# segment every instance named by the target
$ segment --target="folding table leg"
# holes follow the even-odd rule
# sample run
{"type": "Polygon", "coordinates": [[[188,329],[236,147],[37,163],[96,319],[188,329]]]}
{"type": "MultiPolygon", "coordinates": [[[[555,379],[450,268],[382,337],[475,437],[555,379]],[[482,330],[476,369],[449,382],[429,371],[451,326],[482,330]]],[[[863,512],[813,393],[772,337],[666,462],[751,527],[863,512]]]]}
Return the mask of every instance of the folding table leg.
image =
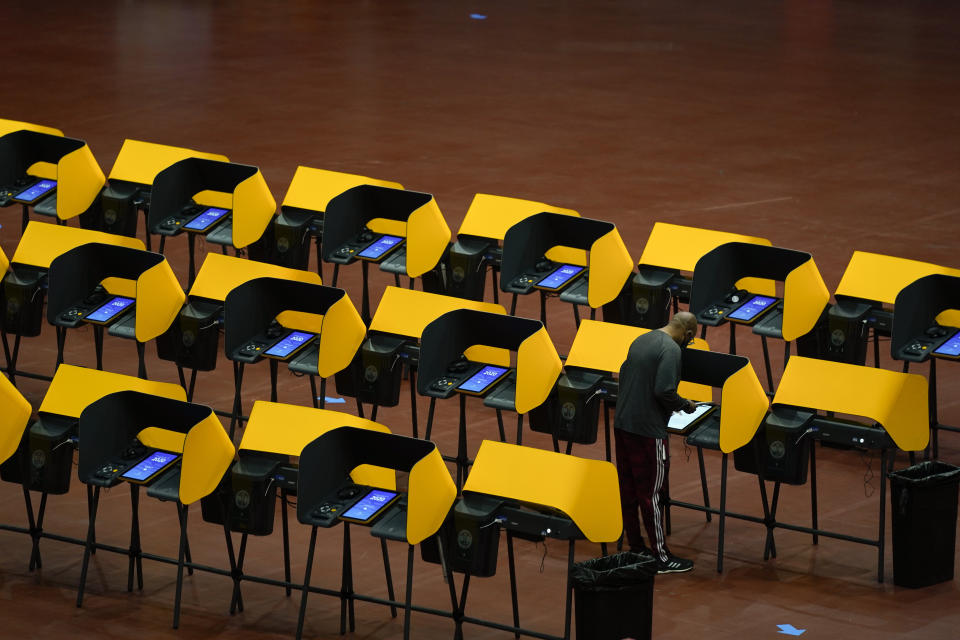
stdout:
{"type": "Polygon", "coordinates": [[[244,367],[244,363],[233,361],[235,392],[229,432],[230,439],[233,440],[236,426],[241,423],[242,413],[242,383],[244,367]]]}
{"type": "Polygon", "coordinates": [[[99,501],[100,491],[100,487],[95,487],[92,492],[92,499],[89,506],[88,517],[88,530],[84,552],[78,589],[77,604],[78,608],[82,607],[83,598],[90,556],[95,542],[95,522],[99,501]]]}
{"type": "Polygon", "coordinates": [[[307,599],[309,591],[310,579],[314,557],[317,533],[317,526],[312,526],[311,531],[311,535],[305,572],[304,583],[301,599],[297,630],[295,636],[296,640],[301,640],[303,630],[307,599]]]}
{"type": "Polygon", "coordinates": [[[344,522],[343,529],[344,529],[342,559],[341,592],[341,606],[340,635],[344,635],[346,631],[346,622],[349,612],[349,625],[351,633],[355,630],[353,586],[352,557],[350,539],[350,527],[349,523],[344,522]]]}
{"type": "Polygon", "coordinates": [[[289,537],[289,521],[287,509],[287,494],[286,490],[282,490],[281,495],[281,516],[283,544],[283,556],[285,581],[288,583],[285,587],[286,596],[290,598],[292,591],[290,586],[291,578],[290,552],[289,537]]]}
{"type": "Polygon", "coordinates": [[[436,398],[431,396],[430,403],[428,409],[428,417],[424,440],[430,440],[435,412],[436,402],[436,398]]]}
{"type": "Polygon", "coordinates": [[[177,629],[179,625],[184,566],[186,560],[187,548],[188,505],[183,505],[178,502],[177,505],[180,524],[180,543],[178,556],[177,575],[174,607],[173,618],[173,628],[177,629]]]}
{"type": "MultiPolygon", "coordinates": [[[[508,560],[510,583],[513,620],[513,627],[519,628],[518,594],[517,586],[513,537],[512,533],[507,531],[507,540],[508,560]]],[[[519,640],[520,633],[515,631],[515,638],[519,640]]]]}
{"type": "MultiPolygon", "coordinates": [[[[134,576],[138,568],[142,569],[141,542],[140,537],[139,514],[139,485],[130,482],[131,512],[131,533],[128,554],[129,558],[128,563],[128,572],[127,591],[132,593],[134,576]]],[[[142,573],[139,573],[138,587],[142,591],[142,573]]]]}
{"type": "Polygon", "coordinates": [[[572,597],[573,585],[571,575],[575,557],[575,540],[571,539],[569,543],[566,592],[564,638],[564,640],[569,640],[570,636],[570,632],[572,611],[572,597]]]}
{"type": "Polygon", "coordinates": [[[725,529],[726,509],[726,497],[728,464],[728,453],[722,453],[721,488],[718,539],[718,549],[717,572],[722,574],[723,568],[723,556],[725,529]]]}
{"type": "Polygon", "coordinates": [[[391,617],[396,618],[397,616],[397,611],[396,607],[393,603],[395,596],[387,546],[385,538],[380,538],[382,557],[383,555],[385,576],[388,594],[388,598],[391,602],[390,607],[391,613],[391,617]]]}
{"type": "MultiPolygon", "coordinates": [[[[710,508],[709,492],[707,484],[703,451],[701,446],[697,446],[698,462],[702,489],[704,502],[704,506],[708,509],[710,508]]],[[[705,511],[706,521],[711,523],[712,519],[712,515],[709,511],[705,511]]]]}
{"type": "MultiPolygon", "coordinates": [[[[818,508],[817,491],[815,443],[811,443],[810,450],[810,458],[809,462],[810,466],[811,502],[811,526],[814,530],[818,530],[818,508]]],[[[817,546],[819,537],[815,531],[812,535],[813,544],[817,546]]]]}
{"type": "Polygon", "coordinates": [[[408,557],[407,568],[406,585],[405,606],[404,627],[403,636],[404,640],[409,640],[410,636],[410,620],[411,614],[413,578],[414,556],[414,545],[408,545],[408,557]]]}

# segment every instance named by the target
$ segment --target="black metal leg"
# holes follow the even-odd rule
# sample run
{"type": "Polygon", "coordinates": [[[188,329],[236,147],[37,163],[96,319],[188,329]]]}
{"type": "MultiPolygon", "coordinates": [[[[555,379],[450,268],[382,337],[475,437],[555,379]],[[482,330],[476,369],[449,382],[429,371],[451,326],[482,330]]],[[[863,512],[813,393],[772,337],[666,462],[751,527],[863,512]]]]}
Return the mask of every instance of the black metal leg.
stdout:
{"type": "Polygon", "coordinates": [[[22,236],[29,222],[29,205],[25,204],[21,204],[22,213],[21,228],[21,236],[22,236]]]}
{"type": "Polygon", "coordinates": [[[721,489],[718,538],[718,549],[717,572],[722,574],[723,568],[724,546],[726,507],[727,474],[728,470],[728,454],[723,452],[722,457],[721,484],[721,489]]]}
{"type": "Polygon", "coordinates": [[[730,322],[729,325],[730,330],[729,341],[729,347],[728,352],[733,355],[737,354],[736,353],[736,323],[730,322]]]}
{"type": "Polygon", "coordinates": [[[565,622],[563,640],[569,640],[570,636],[570,632],[572,609],[571,605],[573,588],[571,575],[575,557],[575,540],[571,539],[569,543],[567,574],[566,599],[565,608],[565,622]]]}
{"type": "MultiPolygon", "coordinates": [[[[35,520],[31,497],[28,482],[28,476],[25,472],[22,487],[29,529],[32,540],[32,545],[30,558],[28,566],[28,570],[32,572],[36,568],[42,568],[42,562],[40,556],[39,546],[40,536],[42,529],[42,521],[35,520]]],[[[45,498],[46,493],[42,494],[45,498]]]]}
{"type": "Polygon", "coordinates": [[[546,305],[546,301],[547,297],[545,292],[541,290],[539,295],[540,301],[540,318],[545,328],[547,326],[546,305]]]}
{"type": "Polygon", "coordinates": [[[406,586],[405,603],[404,627],[403,640],[409,640],[410,634],[410,622],[412,598],[414,558],[414,546],[409,544],[408,552],[406,586]]]}
{"type": "Polygon", "coordinates": [[[391,613],[391,617],[396,618],[397,616],[397,607],[392,603],[395,599],[394,584],[393,586],[392,576],[386,540],[382,538],[380,539],[382,558],[383,556],[386,585],[387,586],[388,598],[391,602],[390,607],[391,613]]]}
{"type": "Polygon", "coordinates": [[[492,287],[494,303],[499,305],[499,292],[497,271],[495,268],[491,268],[492,287]]]}
{"type": "Polygon", "coordinates": [[[375,403],[372,406],[370,419],[373,421],[376,421],[378,412],[379,405],[375,403]]]}
{"type": "Polygon", "coordinates": [[[236,426],[240,425],[242,416],[242,383],[244,367],[244,363],[234,361],[233,365],[235,389],[233,408],[231,417],[229,437],[233,440],[235,432],[236,426]]]}
{"type": "MultiPolygon", "coordinates": [[[[92,499],[88,506],[88,530],[80,576],[80,580],[78,588],[77,605],[78,608],[82,607],[83,597],[91,552],[95,543],[95,520],[99,502],[100,488],[97,487],[92,490],[92,499]]],[[[88,493],[91,487],[88,484],[88,493]]]]}
{"type": "Polygon", "coordinates": [[[775,480],[773,493],[768,517],[766,519],[767,533],[765,545],[765,553],[764,560],[777,557],[774,536],[774,531],[776,524],[776,514],[778,506],[781,482],[775,480]]]}
{"type": "Polygon", "coordinates": [[[242,580],[243,570],[248,534],[244,533],[241,536],[240,548],[237,557],[237,572],[240,577],[235,582],[234,594],[231,603],[230,611],[231,615],[238,610],[243,611],[243,606],[242,595],[240,591],[240,580],[242,580]]]}
{"type": "Polygon", "coordinates": [[[311,395],[312,403],[314,408],[319,408],[319,399],[317,393],[316,376],[312,374],[308,376],[311,390],[311,395]]]}
{"type": "Polygon", "coordinates": [[[498,408],[495,411],[498,425],[499,435],[500,442],[506,442],[505,433],[504,423],[503,421],[502,410],[498,408]]]}
{"type": "Polygon", "coordinates": [[[194,281],[196,273],[195,258],[195,234],[187,232],[188,244],[188,284],[187,291],[191,287],[194,281]]]}
{"type": "MultiPolygon", "coordinates": [[[[401,284],[400,277],[399,273],[394,272],[394,276],[395,282],[395,286],[399,288],[399,287],[403,286],[401,284]]],[[[411,281],[411,287],[409,288],[412,288],[412,278],[411,281]]]]}
{"type": "MultiPolygon", "coordinates": [[[[766,374],[768,389],[769,393],[773,393],[774,389],[772,373],[767,341],[766,335],[761,335],[761,342],[766,374]]],[[[734,326],[731,323],[731,328],[734,326]]]]}
{"type": "Polygon", "coordinates": [[[234,615],[237,610],[243,611],[241,588],[242,575],[242,567],[238,562],[234,550],[231,532],[230,531],[228,518],[224,516],[224,522],[223,527],[231,572],[231,576],[233,581],[233,588],[229,610],[230,615],[234,615]]]}
{"type": "Polygon", "coordinates": [[[430,440],[435,411],[436,401],[436,397],[431,397],[429,406],[428,411],[428,419],[426,427],[425,436],[425,440],[430,440]]]}
{"type": "Polygon", "coordinates": [[[322,376],[320,384],[320,393],[317,399],[319,403],[319,408],[323,409],[325,408],[326,396],[325,397],[327,383],[327,379],[322,376]]]}
{"type": "MultiPolygon", "coordinates": [[[[704,505],[708,510],[710,507],[709,493],[707,484],[704,460],[702,447],[697,446],[698,461],[703,495],[704,505]]],[[[707,522],[711,522],[712,516],[709,510],[705,512],[707,522]]]]}
{"type": "Polygon", "coordinates": [[[104,340],[103,325],[94,325],[93,330],[96,360],[96,369],[102,371],[103,369],[103,342],[104,340]]]}
{"type": "MultiPolygon", "coordinates": [[[[811,495],[811,526],[814,530],[818,530],[818,512],[817,487],[815,443],[811,443],[810,450],[810,466],[809,471],[810,475],[811,495]]],[[[819,537],[815,531],[812,535],[812,543],[817,546],[819,537]]]]}
{"type": "Polygon", "coordinates": [[[277,359],[271,358],[269,361],[269,366],[271,390],[271,402],[277,402],[278,398],[277,382],[279,361],[277,359]]]}
{"type": "Polygon", "coordinates": [[[887,463],[888,454],[886,448],[881,449],[881,471],[880,505],[879,514],[878,539],[878,582],[883,583],[884,579],[885,524],[886,510],[887,463]]]}
{"type": "Polygon", "coordinates": [[[352,557],[350,539],[350,523],[344,522],[342,561],[341,590],[341,604],[340,635],[344,635],[346,631],[346,622],[348,610],[349,614],[350,631],[355,631],[353,588],[352,563],[352,557]]]}
{"type": "Polygon", "coordinates": [[[605,458],[608,463],[612,460],[611,441],[611,432],[609,408],[609,403],[605,400],[603,404],[604,416],[605,454],[605,458]]]}
{"type": "Polygon", "coordinates": [[[332,282],[331,286],[336,287],[337,285],[338,278],[339,274],[339,264],[334,264],[334,269],[332,278],[332,282]]]}
{"type": "Polygon", "coordinates": [[[296,640],[301,640],[302,636],[306,609],[307,599],[309,591],[310,579],[315,550],[317,531],[317,527],[312,525],[305,573],[304,582],[298,619],[297,631],[295,636],[296,640]]]}
{"type": "Polygon", "coordinates": [[[411,409],[412,435],[414,438],[418,438],[418,422],[416,384],[416,369],[410,366],[409,371],[409,382],[411,409]]]}
{"type": "Polygon", "coordinates": [[[510,311],[510,315],[513,316],[515,315],[516,311],[518,296],[516,293],[513,293],[512,296],[510,311]]]}
{"type": "Polygon", "coordinates": [[[523,414],[518,414],[517,425],[517,429],[516,444],[521,446],[522,442],[523,414]]]}
{"type": "MultiPolygon", "coordinates": [[[[127,591],[132,593],[134,576],[138,561],[141,557],[140,529],[139,524],[139,485],[130,482],[131,512],[131,533],[128,554],[128,574],[127,591]]],[[[142,574],[139,586],[142,590],[142,574]]]]}
{"type": "MultiPolygon", "coordinates": [[[[518,596],[517,587],[513,538],[512,532],[507,531],[507,542],[509,573],[511,592],[511,596],[513,619],[513,627],[519,628],[518,596]]],[[[520,634],[515,631],[515,638],[519,640],[520,634]]]]}
{"type": "Polygon", "coordinates": [[[188,505],[183,505],[178,502],[177,505],[180,524],[180,544],[178,556],[177,576],[173,617],[173,628],[177,629],[179,625],[180,611],[183,579],[184,565],[187,555],[187,531],[188,505]]]}
{"type": "Polygon", "coordinates": [[[137,352],[138,356],[138,377],[142,379],[147,379],[147,374],[145,362],[145,344],[139,341],[136,341],[137,352]]]}
{"type": "Polygon", "coordinates": [[[879,334],[873,329],[873,339],[875,368],[880,368],[880,347],[879,334]]]}
{"type": "Polygon", "coordinates": [[[466,470],[468,459],[467,455],[466,410],[466,394],[459,394],[460,401],[459,406],[458,439],[458,443],[456,461],[456,486],[459,494],[466,476],[466,470]]]}
{"type": "Polygon", "coordinates": [[[363,322],[366,326],[369,326],[371,319],[371,313],[369,295],[369,262],[365,260],[361,261],[362,283],[361,318],[363,322]]]}
{"type": "Polygon", "coordinates": [[[162,255],[164,254],[166,236],[164,235],[160,235],[159,240],[158,252],[162,255]]]}
{"type": "MultiPolygon", "coordinates": [[[[284,489],[281,493],[281,520],[282,526],[283,548],[284,576],[287,583],[291,582],[290,546],[289,541],[289,519],[287,509],[287,493],[284,489]]],[[[287,597],[291,596],[291,588],[288,583],[285,587],[285,592],[287,597]]]]}
{"type": "Polygon", "coordinates": [[[579,328],[581,320],[579,310],[579,306],[576,304],[572,304],[575,323],[575,327],[579,328]]]}

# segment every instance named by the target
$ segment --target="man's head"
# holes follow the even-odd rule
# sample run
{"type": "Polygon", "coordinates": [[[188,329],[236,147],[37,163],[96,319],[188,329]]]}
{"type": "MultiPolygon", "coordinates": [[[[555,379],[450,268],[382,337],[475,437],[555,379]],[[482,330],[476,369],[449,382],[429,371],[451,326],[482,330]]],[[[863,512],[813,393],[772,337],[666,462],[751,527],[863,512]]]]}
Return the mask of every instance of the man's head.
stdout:
{"type": "Polygon", "coordinates": [[[695,315],[687,311],[680,311],[673,316],[669,322],[662,330],[669,334],[681,347],[685,347],[695,338],[698,325],[696,319],[695,315]]]}

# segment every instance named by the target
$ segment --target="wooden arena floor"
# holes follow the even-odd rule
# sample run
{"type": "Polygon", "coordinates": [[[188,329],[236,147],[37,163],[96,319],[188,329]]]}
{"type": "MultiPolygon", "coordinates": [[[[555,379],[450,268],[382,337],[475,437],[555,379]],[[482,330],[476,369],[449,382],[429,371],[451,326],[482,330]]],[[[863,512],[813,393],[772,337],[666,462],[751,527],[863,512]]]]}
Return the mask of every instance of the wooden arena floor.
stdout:
{"type": "MultiPolygon", "coordinates": [[[[0,117],[50,125],[87,141],[106,173],[126,137],[220,153],[260,168],[279,202],[298,164],[388,179],[434,195],[454,232],[476,192],[542,201],[615,223],[636,260],[655,221],[746,233],[812,254],[831,292],[855,249],[960,267],[960,84],[960,7],[950,2],[787,0],[780,2],[625,1],[325,2],[50,2],[7,4],[2,45],[6,83],[0,117]]],[[[739,521],[728,522],[725,573],[715,572],[717,522],[678,508],[669,542],[675,553],[696,560],[694,572],[657,578],[654,599],[654,638],[779,638],[777,625],[791,624],[810,638],[956,638],[960,619],[956,581],[918,590],[894,587],[889,546],[884,584],[876,582],[876,551],[869,547],[778,530],[778,559],[762,561],[763,527],[739,521]]],[[[126,558],[99,553],[93,562],[83,609],[74,607],[82,548],[44,540],[42,571],[27,572],[28,537],[0,531],[0,638],[138,639],[143,638],[291,638],[299,600],[276,588],[245,584],[246,612],[229,617],[230,580],[203,573],[186,579],[181,629],[170,630],[175,569],[147,562],[144,592],[125,592],[126,558]]],[[[880,476],[879,457],[823,447],[818,452],[822,526],[866,537],[875,534],[880,476]]],[[[521,621],[525,627],[561,633],[565,546],[518,543],[521,621]]],[[[468,608],[470,615],[510,622],[506,561],[502,552],[498,576],[473,582],[468,608]]],[[[143,505],[144,549],[175,556],[177,530],[174,506],[149,501],[143,505]]],[[[47,531],[81,537],[87,525],[82,488],[77,481],[69,495],[50,498],[47,531]]],[[[354,539],[357,590],[383,596],[382,566],[375,543],[361,531],[354,539]]],[[[222,531],[194,514],[189,525],[195,561],[227,567],[222,531]]],[[[356,639],[400,639],[403,625],[381,606],[359,604],[356,639]]],[[[675,498],[699,498],[696,455],[674,439],[671,484],[675,498]]],[[[103,542],[121,544],[129,532],[126,492],[105,497],[98,532],[103,542]]],[[[339,602],[317,595],[309,600],[305,638],[337,638],[339,602]]],[[[229,363],[199,377],[196,401],[227,409],[233,397],[229,363]]],[[[282,576],[279,535],[250,541],[247,572],[282,576]]],[[[414,601],[429,606],[449,605],[439,568],[416,562],[414,601]]],[[[21,368],[50,374],[55,358],[54,332],[47,325],[41,337],[25,340],[21,368]]],[[[338,583],[340,530],[323,533],[314,579],[330,588],[338,583]]],[[[941,421],[960,425],[959,367],[942,366],[940,379],[941,421]]],[[[760,514],[755,477],[731,472],[729,509],[760,514]]],[[[549,329],[559,351],[566,353],[575,329],[569,308],[552,299],[549,329]]],[[[806,525],[810,507],[807,487],[787,487],[779,511],[784,519],[806,525]]],[[[0,523],[25,524],[19,487],[0,483],[0,523]]],[[[135,375],[134,345],[108,337],[107,368],[135,375]]],[[[497,432],[491,413],[470,403],[470,450],[497,432]]],[[[412,621],[413,638],[449,637],[454,627],[446,620],[416,613],[412,621]]],[[[456,408],[441,402],[436,441],[445,452],[456,447],[456,408]]],[[[67,363],[92,365],[93,341],[88,329],[68,338],[67,363]]],[[[0,210],[0,242],[9,257],[19,239],[19,209],[0,210]]],[[[268,396],[267,369],[248,369],[245,407],[268,396]]],[[[308,405],[309,391],[304,379],[284,377],[279,400],[308,405]]],[[[409,433],[410,408],[406,401],[378,417],[395,432],[409,433]]],[[[293,524],[293,576],[303,576],[308,532],[293,524]]],[[[147,347],[151,378],[176,381],[176,370],[147,347]]],[[[960,435],[941,436],[941,459],[960,465],[960,435]]],[[[185,240],[168,242],[168,258],[185,281],[185,240]]],[[[19,385],[36,408],[47,384],[23,379],[19,385]]],[[[359,301],[359,269],[345,269],[340,283],[359,301]]],[[[396,587],[403,585],[405,553],[391,547],[396,587]]],[[[719,495],[719,456],[707,455],[713,498],[719,495]]],[[[503,632],[468,626],[469,638],[508,638],[503,632]]],[[[374,301],[393,278],[373,272],[374,301]]],[[[742,351],[759,360],[759,340],[743,337],[742,351]]],[[[598,556],[598,545],[578,544],[577,560],[598,556]]],[[[549,438],[527,433],[524,443],[549,448],[549,438]]],[[[574,448],[577,455],[602,457],[599,445],[574,448]]],[[[536,301],[522,300],[519,313],[537,317],[536,301]]]]}

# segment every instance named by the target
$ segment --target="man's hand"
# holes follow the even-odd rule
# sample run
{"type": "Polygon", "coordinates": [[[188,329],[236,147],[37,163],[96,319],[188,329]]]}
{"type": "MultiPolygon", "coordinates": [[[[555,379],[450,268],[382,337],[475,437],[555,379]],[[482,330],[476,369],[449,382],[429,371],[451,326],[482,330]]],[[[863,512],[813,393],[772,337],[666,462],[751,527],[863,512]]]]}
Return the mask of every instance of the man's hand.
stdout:
{"type": "Polygon", "coordinates": [[[687,400],[685,405],[682,410],[686,413],[692,413],[696,410],[697,404],[692,401],[687,400]]]}

